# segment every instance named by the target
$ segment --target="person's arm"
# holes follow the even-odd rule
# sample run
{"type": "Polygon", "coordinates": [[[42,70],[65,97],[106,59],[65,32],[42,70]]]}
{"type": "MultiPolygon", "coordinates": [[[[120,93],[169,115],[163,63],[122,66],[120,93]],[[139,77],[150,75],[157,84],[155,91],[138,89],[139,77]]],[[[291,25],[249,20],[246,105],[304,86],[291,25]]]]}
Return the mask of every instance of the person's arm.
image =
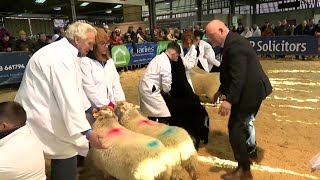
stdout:
{"type": "MultiPolygon", "coordinates": [[[[184,65],[186,69],[186,71],[189,70],[193,69],[195,67],[197,58],[197,52],[194,45],[193,44],[190,48],[188,53],[183,57],[182,54],[180,55],[182,59],[184,65]]],[[[181,51],[183,52],[182,48],[181,51]]]]}
{"type": "Polygon", "coordinates": [[[247,46],[243,47],[240,43],[231,48],[230,49],[227,56],[228,56],[228,62],[229,72],[231,80],[229,87],[228,91],[227,89],[226,99],[229,103],[234,104],[240,103],[239,102],[240,98],[244,84],[245,84],[247,71],[247,54],[246,54],[248,50],[246,48],[247,46]]]}
{"type": "Polygon", "coordinates": [[[166,62],[168,63],[165,63],[161,65],[160,66],[161,70],[160,68],[160,73],[162,80],[162,90],[166,93],[168,93],[171,89],[172,79],[171,66],[170,62],[166,62]]]}
{"type": "MultiPolygon", "coordinates": [[[[82,59],[81,57],[81,67],[83,88],[85,93],[88,98],[94,105],[98,107],[102,107],[104,105],[109,105],[110,101],[108,98],[107,93],[102,93],[106,91],[102,90],[100,90],[97,86],[94,81],[94,78],[92,73],[94,70],[92,67],[91,61],[93,61],[91,59],[87,57],[83,57],[82,59]]],[[[104,78],[106,77],[102,77],[100,78],[104,78]]]]}

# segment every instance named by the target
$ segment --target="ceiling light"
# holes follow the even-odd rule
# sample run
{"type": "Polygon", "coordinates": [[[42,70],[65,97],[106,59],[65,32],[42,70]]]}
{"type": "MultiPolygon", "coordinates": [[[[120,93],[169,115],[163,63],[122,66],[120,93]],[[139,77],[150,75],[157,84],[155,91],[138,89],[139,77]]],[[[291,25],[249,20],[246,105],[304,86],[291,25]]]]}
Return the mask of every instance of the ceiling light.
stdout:
{"type": "Polygon", "coordinates": [[[170,5],[170,2],[165,2],[166,5],[170,5]]]}
{"type": "Polygon", "coordinates": [[[198,10],[198,8],[196,7],[193,9],[198,10]]]}
{"type": "Polygon", "coordinates": [[[53,8],[55,11],[60,11],[61,9],[61,7],[57,7],[53,8]]]}
{"type": "Polygon", "coordinates": [[[121,8],[123,6],[121,5],[117,5],[113,7],[116,9],[121,8]]]}
{"type": "Polygon", "coordinates": [[[88,5],[89,4],[91,3],[88,2],[83,2],[83,3],[79,5],[83,7],[84,7],[88,5]]]}
{"type": "Polygon", "coordinates": [[[37,0],[34,2],[40,4],[45,2],[47,0],[37,0]]]}
{"type": "Polygon", "coordinates": [[[22,15],[23,14],[19,14],[17,15],[21,17],[22,15]]]}
{"type": "Polygon", "coordinates": [[[105,12],[108,14],[112,13],[112,10],[106,10],[105,12]]]}

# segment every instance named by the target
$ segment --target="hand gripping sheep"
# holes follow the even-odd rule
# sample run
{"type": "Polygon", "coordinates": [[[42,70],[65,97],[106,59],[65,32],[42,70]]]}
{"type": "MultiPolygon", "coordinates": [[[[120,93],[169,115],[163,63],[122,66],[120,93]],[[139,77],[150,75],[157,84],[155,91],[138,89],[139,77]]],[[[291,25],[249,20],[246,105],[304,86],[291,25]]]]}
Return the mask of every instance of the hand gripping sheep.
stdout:
{"type": "Polygon", "coordinates": [[[149,120],[145,117],[141,115],[139,111],[135,109],[133,104],[126,102],[122,102],[117,104],[116,112],[119,117],[120,124],[129,129],[135,132],[150,136],[156,138],[161,141],[168,150],[171,158],[172,172],[172,179],[176,179],[182,168],[185,168],[189,174],[190,178],[193,180],[197,179],[196,175],[197,155],[197,151],[196,151],[192,140],[188,133],[184,129],[177,127],[173,126],[169,126],[164,124],[149,120]]]}
{"type": "Polygon", "coordinates": [[[96,168],[103,172],[105,176],[112,176],[121,180],[163,180],[170,179],[172,170],[168,164],[170,160],[168,152],[162,143],[157,139],[130,131],[119,124],[117,118],[114,113],[113,110],[108,107],[103,107],[97,112],[93,114],[96,120],[93,125],[93,129],[97,130],[99,133],[103,133],[106,135],[101,140],[105,149],[100,150],[91,148],[88,156],[96,168]]]}

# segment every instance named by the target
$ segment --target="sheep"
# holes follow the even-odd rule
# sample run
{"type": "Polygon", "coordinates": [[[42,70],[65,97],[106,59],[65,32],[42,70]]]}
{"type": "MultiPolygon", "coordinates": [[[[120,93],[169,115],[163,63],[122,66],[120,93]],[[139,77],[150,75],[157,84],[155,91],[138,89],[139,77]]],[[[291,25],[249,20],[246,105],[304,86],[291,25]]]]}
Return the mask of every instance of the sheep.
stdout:
{"type": "Polygon", "coordinates": [[[168,126],[168,125],[149,120],[144,116],[135,108],[133,104],[126,102],[121,102],[117,104],[116,113],[119,118],[119,123],[130,130],[150,136],[159,139],[164,145],[168,150],[168,151],[171,156],[171,160],[174,162],[172,168],[172,175],[173,179],[177,177],[182,168],[186,169],[189,174],[190,178],[193,180],[197,179],[196,175],[197,157],[198,156],[192,140],[188,133],[183,129],[179,127],[173,126],[168,126]]]}
{"type": "Polygon", "coordinates": [[[190,73],[193,85],[195,92],[200,98],[202,102],[209,102],[214,103],[216,102],[212,102],[213,100],[214,95],[219,88],[220,83],[219,78],[219,73],[209,73],[198,68],[194,68],[190,73]]]}
{"type": "Polygon", "coordinates": [[[169,165],[170,157],[167,150],[161,142],[154,138],[133,132],[125,128],[118,123],[118,120],[111,108],[107,107],[102,107],[99,111],[94,113],[94,118],[96,119],[93,125],[93,129],[98,131],[98,133],[106,135],[100,140],[105,149],[98,149],[90,148],[88,156],[96,168],[103,172],[105,177],[111,176],[121,180],[167,180],[171,178],[171,165],[169,165]]]}

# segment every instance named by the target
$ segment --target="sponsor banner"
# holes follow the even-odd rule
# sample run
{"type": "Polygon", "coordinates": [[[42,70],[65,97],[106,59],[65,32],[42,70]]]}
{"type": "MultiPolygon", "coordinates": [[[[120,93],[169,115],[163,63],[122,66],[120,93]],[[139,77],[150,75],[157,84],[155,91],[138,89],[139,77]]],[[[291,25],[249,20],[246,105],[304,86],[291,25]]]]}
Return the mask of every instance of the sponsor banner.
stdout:
{"type": "Polygon", "coordinates": [[[26,66],[30,57],[29,56],[27,52],[12,52],[10,53],[0,53],[0,85],[10,84],[17,83],[21,82],[24,72],[26,66]]]}
{"type": "Polygon", "coordinates": [[[286,55],[291,55],[289,54],[298,55],[313,55],[318,54],[318,40],[316,37],[312,36],[275,36],[273,37],[254,37],[248,38],[248,39],[255,50],[256,50],[257,54],[265,54],[286,55]]]}

